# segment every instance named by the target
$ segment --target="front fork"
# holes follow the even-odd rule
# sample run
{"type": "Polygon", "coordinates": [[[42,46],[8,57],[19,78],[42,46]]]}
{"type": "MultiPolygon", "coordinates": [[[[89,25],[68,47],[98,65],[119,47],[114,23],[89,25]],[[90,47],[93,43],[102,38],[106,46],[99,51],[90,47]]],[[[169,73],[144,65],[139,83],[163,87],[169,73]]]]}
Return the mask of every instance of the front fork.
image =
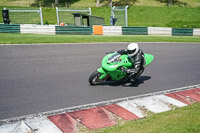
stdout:
{"type": "Polygon", "coordinates": [[[99,78],[99,79],[103,80],[102,79],[106,78],[107,74],[102,68],[99,68],[96,70],[102,74],[99,78]]]}

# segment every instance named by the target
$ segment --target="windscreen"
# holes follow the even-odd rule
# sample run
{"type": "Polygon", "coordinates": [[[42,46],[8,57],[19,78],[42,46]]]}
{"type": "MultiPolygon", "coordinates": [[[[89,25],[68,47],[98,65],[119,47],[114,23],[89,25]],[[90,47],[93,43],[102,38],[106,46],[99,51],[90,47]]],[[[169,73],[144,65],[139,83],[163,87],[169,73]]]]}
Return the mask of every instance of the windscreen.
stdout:
{"type": "Polygon", "coordinates": [[[108,63],[116,63],[120,62],[120,58],[118,58],[122,55],[118,53],[116,53],[114,54],[108,59],[108,63]]]}

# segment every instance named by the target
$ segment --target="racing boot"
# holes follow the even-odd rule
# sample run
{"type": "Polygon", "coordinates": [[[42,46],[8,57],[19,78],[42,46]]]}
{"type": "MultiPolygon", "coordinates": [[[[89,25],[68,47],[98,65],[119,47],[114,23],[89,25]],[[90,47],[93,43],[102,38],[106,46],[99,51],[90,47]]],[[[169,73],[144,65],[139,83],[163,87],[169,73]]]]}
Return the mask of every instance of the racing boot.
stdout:
{"type": "Polygon", "coordinates": [[[136,81],[137,79],[136,75],[137,77],[137,74],[133,73],[132,73],[128,75],[128,81],[132,83],[136,81]]]}
{"type": "Polygon", "coordinates": [[[136,75],[135,70],[136,69],[126,69],[125,71],[127,74],[127,80],[130,82],[135,82],[136,80],[137,73],[136,75]]]}

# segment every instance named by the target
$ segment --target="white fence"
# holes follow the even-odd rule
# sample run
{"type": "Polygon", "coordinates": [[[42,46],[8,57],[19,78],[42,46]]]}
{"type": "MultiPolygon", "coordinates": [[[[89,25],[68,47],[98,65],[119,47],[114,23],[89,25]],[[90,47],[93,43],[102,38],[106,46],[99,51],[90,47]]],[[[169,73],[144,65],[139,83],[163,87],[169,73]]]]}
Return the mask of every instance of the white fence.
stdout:
{"type": "Polygon", "coordinates": [[[11,22],[13,24],[36,24],[41,23],[39,24],[43,25],[43,19],[42,12],[42,8],[40,7],[39,9],[33,8],[35,9],[30,8],[32,9],[22,8],[8,9],[9,11],[11,22]]]}
{"type": "Polygon", "coordinates": [[[127,28],[128,24],[128,11],[127,10],[129,6],[128,5],[124,7],[119,6],[119,7],[114,6],[113,8],[112,6],[111,14],[113,18],[117,18],[116,26],[126,26],[127,28]]]}

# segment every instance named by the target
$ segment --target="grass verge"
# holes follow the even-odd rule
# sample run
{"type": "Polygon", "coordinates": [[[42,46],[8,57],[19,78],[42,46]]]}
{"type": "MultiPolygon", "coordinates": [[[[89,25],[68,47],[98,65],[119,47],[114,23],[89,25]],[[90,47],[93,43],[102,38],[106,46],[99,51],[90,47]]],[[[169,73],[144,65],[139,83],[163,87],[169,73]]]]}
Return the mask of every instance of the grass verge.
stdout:
{"type": "MultiPolygon", "coordinates": [[[[128,9],[128,26],[137,26],[158,27],[164,27],[185,28],[199,28],[200,26],[200,19],[199,15],[200,9],[199,7],[191,8],[193,7],[169,7],[163,6],[165,7],[135,6],[130,6],[128,9]]],[[[10,18],[13,23],[32,23],[31,20],[34,20],[34,23],[39,24],[40,22],[40,18],[38,14],[36,13],[10,13],[10,18]]],[[[92,7],[92,15],[101,17],[105,18],[105,23],[106,25],[110,25],[110,19],[111,11],[110,7],[92,7]]],[[[43,20],[44,24],[57,24],[56,12],[55,8],[42,8],[43,12],[43,20]]],[[[72,12],[68,12],[68,16],[66,12],[60,12],[60,21],[62,21],[66,24],[71,24],[71,22],[75,22],[73,20],[72,12]]],[[[117,11],[116,10],[115,15],[118,19],[115,25],[125,26],[125,18],[124,13],[122,10],[121,12],[117,11]]],[[[7,9],[14,9],[14,8],[18,9],[21,7],[7,7],[7,9]]],[[[5,7],[1,6],[0,5],[0,10],[1,10],[5,7]]],[[[2,23],[4,19],[0,19],[0,23],[2,23]]],[[[27,7],[23,7],[27,9],[29,8],[27,7]]],[[[37,10],[40,8],[36,8],[37,10]]]]}
{"type": "Polygon", "coordinates": [[[186,107],[175,109],[177,110],[171,111],[170,111],[158,114],[153,114],[143,119],[137,120],[129,121],[123,124],[119,124],[115,126],[107,128],[94,131],[94,133],[134,133],[183,133],[200,133],[200,116],[199,118],[200,112],[200,103],[196,103],[194,104],[186,107]]]}
{"type": "MultiPolygon", "coordinates": [[[[200,17],[197,15],[200,10],[199,6],[195,8],[185,7],[150,7],[130,6],[128,9],[128,26],[138,26],[157,27],[165,27],[184,28],[199,28],[200,26],[199,21],[200,23],[200,17]]],[[[105,18],[105,24],[109,26],[110,20],[110,18],[106,16],[110,16],[110,8],[108,7],[103,7],[101,8],[92,8],[92,14],[96,16],[99,16],[105,18]]],[[[122,14],[125,12],[116,12],[115,15],[118,19],[115,25],[125,25],[124,15],[122,14]]]]}
{"type": "MultiPolygon", "coordinates": [[[[0,5],[5,6],[29,6],[34,3],[35,0],[1,0],[0,3],[0,5]]],[[[73,3],[70,4],[70,3],[66,1],[66,4],[71,7],[96,7],[96,0],[74,0],[73,3]]],[[[160,7],[167,6],[165,5],[169,2],[165,1],[161,1],[161,2],[158,0],[137,0],[135,4],[137,6],[158,6],[160,7]]],[[[199,0],[178,0],[180,4],[181,3],[186,3],[185,7],[186,6],[191,7],[196,7],[200,6],[200,4],[199,0]]],[[[111,0],[114,2],[118,1],[120,0],[111,0]]],[[[174,6],[179,6],[179,4],[178,4],[174,6]]],[[[54,2],[55,1],[51,2],[54,3],[54,2]]]]}
{"type": "Polygon", "coordinates": [[[151,36],[139,35],[135,36],[131,35],[115,36],[102,36],[82,35],[48,35],[28,34],[22,34],[4,33],[0,33],[0,44],[24,44],[43,43],[82,43],[101,42],[200,42],[200,38],[197,36],[151,36]]]}

